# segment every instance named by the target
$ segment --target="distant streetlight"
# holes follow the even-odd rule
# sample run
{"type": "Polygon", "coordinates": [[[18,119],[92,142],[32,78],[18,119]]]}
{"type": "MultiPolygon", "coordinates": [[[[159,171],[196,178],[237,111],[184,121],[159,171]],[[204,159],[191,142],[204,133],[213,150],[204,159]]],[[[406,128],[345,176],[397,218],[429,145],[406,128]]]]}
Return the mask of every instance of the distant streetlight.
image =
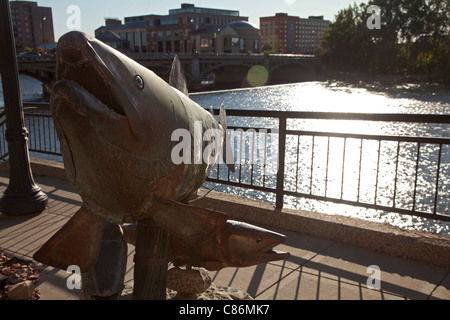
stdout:
{"type": "Polygon", "coordinates": [[[10,158],[10,176],[9,185],[4,193],[4,197],[0,201],[0,210],[3,215],[8,216],[17,217],[25,215],[43,212],[47,206],[48,202],[48,198],[46,194],[42,192],[40,187],[35,184],[31,171],[27,140],[28,142],[28,132],[25,127],[22,101],[20,91],[16,53],[9,0],[0,0],[0,46],[2,49],[0,52],[0,69],[3,87],[7,126],[6,135],[10,158]]]}
{"type": "Polygon", "coordinates": [[[45,30],[44,26],[45,22],[47,19],[47,17],[45,16],[43,16],[41,21],[42,29],[43,39],[44,51],[46,51],[46,47],[45,34],[45,30]]]}

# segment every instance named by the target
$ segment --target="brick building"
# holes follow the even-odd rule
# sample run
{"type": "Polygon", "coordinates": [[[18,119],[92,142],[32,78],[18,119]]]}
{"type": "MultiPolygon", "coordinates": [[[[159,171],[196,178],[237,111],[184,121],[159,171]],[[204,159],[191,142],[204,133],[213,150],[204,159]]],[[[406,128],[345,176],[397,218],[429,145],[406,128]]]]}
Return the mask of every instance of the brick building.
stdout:
{"type": "Polygon", "coordinates": [[[314,54],[319,47],[324,32],[328,29],[329,21],[323,20],[323,16],[319,17],[314,17],[310,16],[307,20],[296,16],[290,16],[286,13],[278,13],[274,16],[260,18],[260,26],[262,38],[262,44],[263,48],[270,49],[275,52],[283,54],[294,53],[314,54]]]}
{"type": "Polygon", "coordinates": [[[23,1],[11,1],[10,3],[12,20],[17,52],[23,51],[26,48],[40,47],[46,50],[54,49],[55,38],[54,33],[52,9],[49,7],[40,7],[37,2],[23,1]]]}
{"type": "Polygon", "coordinates": [[[208,34],[209,31],[222,28],[233,22],[240,21],[248,21],[248,17],[241,17],[239,11],[197,7],[192,4],[182,4],[180,9],[175,9],[169,10],[169,15],[161,16],[154,15],[149,20],[148,28],[149,36],[149,45],[151,52],[162,52],[191,53],[203,45],[196,42],[203,41],[193,34],[208,34]]]}
{"type": "MultiPolygon", "coordinates": [[[[221,49],[216,48],[224,48],[223,51],[233,51],[231,42],[226,44],[220,44],[216,43],[218,33],[226,27],[233,23],[241,21],[248,22],[248,17],[240,16],[239,11],[233,10],[218,9],[197,7],[192,4],[182,4],[181,8],[169,10],[169,15],[158,15],[154,14],[131,17],[126,17],[123,24],[118,19],[106,19],[106,25],[96,30],[96,38],[108,30],[113,33],[113,35],[109,34],[107,38],[114,40],[115,35],[118,41],[111,41],[112,45],[120,45],[123,49],[124,45],[123,40],[129,42],[128,51],[136,53],[169,53],[216,52],[221,49]]],[[[245,40],[238,39],[240,47],[242,48],[242,41],[250,48],[252,46],[247,38],[247,33],[239,30],[239,34],[245,34],[245,40]]],[[[225,36],[223,41],[228,41],[229,37],[225,36]]]]}

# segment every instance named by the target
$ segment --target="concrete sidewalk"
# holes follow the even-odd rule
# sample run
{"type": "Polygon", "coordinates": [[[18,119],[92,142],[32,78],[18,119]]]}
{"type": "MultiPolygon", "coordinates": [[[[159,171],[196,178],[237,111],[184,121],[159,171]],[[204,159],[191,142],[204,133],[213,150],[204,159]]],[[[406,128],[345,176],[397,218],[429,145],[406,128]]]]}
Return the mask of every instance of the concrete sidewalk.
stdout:
{"type": "MultiPolygon", "coordinates": [[[[218,272],[210,272],[216,286],[227,286],[245,291],[258,300],[338,300],[342,299],[363,300],[406,299],[450,299],[450,273],[448,269],[410,260],[403,259],[337,242],[287,231],[269,228],[287,234],[287,243],[275,249],[291,252],[291,257],[288,261],[271,263],[254,267],[238,269],[225,269],[218,272]],[[367,283],[369,278],[368,267],[375,265],[381,269],[381,288],[377,290],[368,290],[367,283]]],[[[8,254],[31,260],[33,255],[81,206],[81,199],[66,180],[47,176],[35,177],[38,184],[49,197],[49,209],[41,215],[18,219],[13,219],[0,215],[0,248],[8,254]]],[[[80,291],[68,290],[66,284],[68,273],[46,266],[41,272],[37,287],[41,294],[41,300],[79,300],[80,291]]],[[[126,282],[130,286],[133,282],[133,265],[134,247],[129,246],[126,282]]],[[[0,191],[2,195],[8,184],[8,173],[2,172],[0,176],[0,191]]]]}

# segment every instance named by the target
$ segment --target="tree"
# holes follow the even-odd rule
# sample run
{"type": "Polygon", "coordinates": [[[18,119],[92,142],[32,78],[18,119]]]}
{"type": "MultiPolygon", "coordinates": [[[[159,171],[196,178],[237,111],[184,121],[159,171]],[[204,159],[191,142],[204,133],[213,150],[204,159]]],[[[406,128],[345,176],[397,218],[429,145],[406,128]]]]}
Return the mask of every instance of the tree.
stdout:
{"type": "Polygon", "coordinates": [[[367,4],[363,3],[358,6],[355,4],[346,9],[340,11],[324,37],[322,45],[326,52],[325,57],[327,63],[331,66],[339,66],[340,70],[351,71],[363,71],[393,74],[397,73],[410,72],[450,77],[449,60],[449,32],[450,20],[449,15],[450,9],[448,0],[371,0],[367,4]],[[381,28],[369,30],[365,24],[370,17],[367,8],[373,4],[381,9],[381,28]]]}
{"type": "Polygon", "coordinates": [[[324,58],[332,66],[338,69],[343,70],[359,71],[367,69],[368,56],[370,44],[370,40],[367,36],[367,31],[366,24],[361,19],[361,8],[355,4],[346,9],[342,10],[336,15],[335,22],[331,23],[328,30],[323,37],[322,46],[324,50],[324,58]]]}

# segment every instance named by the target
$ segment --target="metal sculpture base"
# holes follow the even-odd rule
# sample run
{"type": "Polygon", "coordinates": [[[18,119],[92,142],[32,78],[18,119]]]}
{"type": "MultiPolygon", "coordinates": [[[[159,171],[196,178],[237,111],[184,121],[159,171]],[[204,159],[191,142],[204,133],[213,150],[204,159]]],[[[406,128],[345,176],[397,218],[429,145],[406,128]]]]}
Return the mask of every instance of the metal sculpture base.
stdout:
{"type": "Polygon", "coordinates": [[[147,221],[138,223],[136,239],[136,249],[134,273],[134,291],[133,296],[134,300],[166,300],[166,285],[171,243],[169,234],[157,227],[153,226],[151,222],[147,221]]]}

